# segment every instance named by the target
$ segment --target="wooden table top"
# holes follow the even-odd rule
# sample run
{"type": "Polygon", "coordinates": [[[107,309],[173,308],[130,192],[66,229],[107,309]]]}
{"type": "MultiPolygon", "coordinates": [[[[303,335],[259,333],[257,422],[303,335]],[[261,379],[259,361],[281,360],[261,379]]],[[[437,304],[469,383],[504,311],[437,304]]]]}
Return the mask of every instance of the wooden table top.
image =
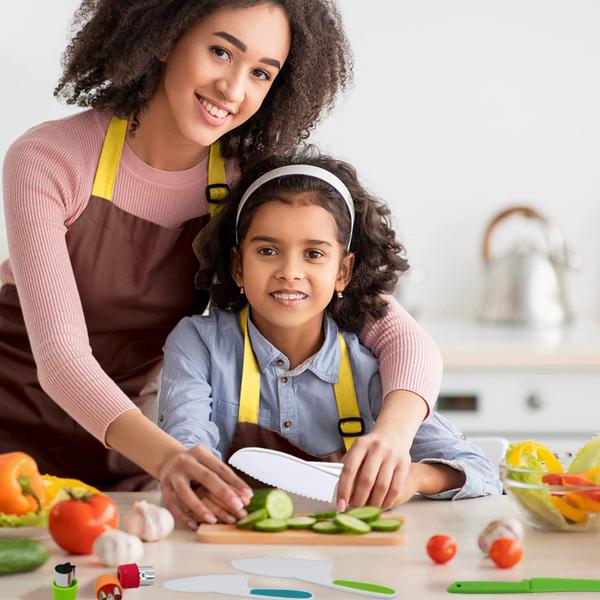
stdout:
{"type": "MultiPolygon", "coordinates": [[[[446,587],[455,580],[518,580],[531,577],[600,577],[598,569],[600,554],[597,533],[547,533],[526,528],[523,560],[512,569],[500,570],[482,555],[477,545],[478,534],[490,520],[506,516],[518,516],[516,508],[509,498],[497,496],[449,502],[416,498],[395,511],[406,519],[406,542],[399,546],[362,547],[356,546],[299,546],[202,544],[196,541],[194,531],[178,529],[167,539],[157,543],[146,543],[144,557],[140,564],[155,566],[156,581],[153,586],[126,590],[124,597],[131,600],[174,599],[222,599],[228,596],[213,593],[185,594],[166,590],[161,583],[169,579],[196,575],[238,573],[230,564],[232,559],[254,557],[293,557],[329,560],[334,566],[332,573],[336,578],[366,581],[396,588],[400,599],[415,600],[459,597],[446,594],[446,587]],[[457,541],[458,553],[447,565],[436,565],[426,556],[425,545],[430,536],[441,533],[452,535],[457,541]]],[[[53,568],[56,564],[69,560],[76,565],[79,582],[78,600],[95,599],[94,580],[102,573],[115,570],[102,567],[94,556],[68,556],[49,538],[43,541],[51,553],[50,559],[39,569],[31,573],[0,577],[0,599],[50,600],[53,568]]],[[[308,590],[314,593],[316,598],[327,600],[362,597],[295,580],[250,576],[249,584],[253,586],[285,587],[308,590]]],[[[144,493],[111,493],[123,514],[135,500],[145,499],[155,503],[159,502],[158,492],[144,493]]],[[[295,497],[297,512],[323,510],[323,505],[295,497]]],[[[582,597],[586,595],[570,594],[536,594],[536,600],[582,597]]],[[[522,595],[504,594],[503,598],[518,598],[522,595]]]]}

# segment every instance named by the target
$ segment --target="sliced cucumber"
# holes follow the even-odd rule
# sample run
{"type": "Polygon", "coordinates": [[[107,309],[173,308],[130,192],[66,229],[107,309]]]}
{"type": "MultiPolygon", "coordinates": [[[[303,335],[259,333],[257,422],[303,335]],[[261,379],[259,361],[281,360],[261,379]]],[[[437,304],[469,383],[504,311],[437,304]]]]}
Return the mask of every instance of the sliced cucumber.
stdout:
{"type": "Polygon", "coordinates": [[[369,524],[355,517],[344,514],[339,514],[334,518],[333,522],[346,532],[354,534],[364,534],[372,530],[369,524]]]}
{"type": "Polygon", "coordinates": [[[287,519],[288,528],[293,529],[301,530],[302,529],[308,529],[318,521],[314,518],[309,516],[299,516],[287,519]]]}
{"type": "Polygon", "coordinates": [[[349,510],[346,514],[366,522],[376,521],[380,516],[382,512],[380,508],[372,506],[362,506],[364,507],[359,507],[349,510]]]}
{"type": "Polygon", "coordinates": [[[254,511],[262,508],[266,509],[270,518],[286,520],[294,515],[294,505],[290,496],[284,491],[277,489],[256,489],[250,503],[245,509],[249,512],[254,511]]]}
{"type": "Polygon", "coordinates": [[[261,508],[250,513],[246,516],[237,521],[236,527],[240,529],[251,529],[255,524],[268,518],[268,513],[265,508],[261,508]]]}
{"type": "Polygon", "coordinates": [[[279,532],[283,531],[287,529],[287,525],[286,521],[282,519],[269,518],[255,523],[253,528],[258,531],[265,532],[279,532]]]}
{"type": "Polygon", "coordinates": [[[314,518],[318,521],[328,520],[332,519],[338,514],[337,511],[326,511],[324,512],[318,512],[311,515],[314,518]]]}
{"type": "Polygon", "coordinates": [[[368,523],[373,531],[388,532],[392,532],[397,530],[401,527],[403,523],[401,520],[389,519],[379,519],[368,523]]]}
{"type": "Polygon", "coordinates": [[[0,542],[0,575],[12,573],[28,572],[38,568],[47,560],[49,555],[47,549],[39,543],[35,541],[27,539],[2,539],[0,542]]]}
{"type": "Polygon", "coordinates": [[[329,534],[336,534],[342,531],[333,521],[329,520],[321,520],[323,521],[318,521],[311,526],[312,530],[318,533],[329,534]]]}

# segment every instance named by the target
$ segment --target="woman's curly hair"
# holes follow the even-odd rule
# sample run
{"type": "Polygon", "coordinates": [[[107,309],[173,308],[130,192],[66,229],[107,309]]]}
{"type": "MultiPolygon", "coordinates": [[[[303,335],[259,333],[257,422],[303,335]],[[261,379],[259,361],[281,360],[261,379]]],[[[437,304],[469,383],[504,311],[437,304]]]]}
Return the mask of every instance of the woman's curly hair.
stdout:
{"type": "Polygon", "coordinates": [[[339,14],[332,0],[83,0],[73,19],[74,35],[63,56],[63,74],[53,94],[69,103],[97,109],[132,121],[132,131],[139,125],[138,118],[159,86],[164,64],[160,60],[188,28],[198,20],[220,9],[243,8],[266,3],[281,7],[287,15],[291,30],[291,47],[288,57],[259,110],[253,117],[221,139],[223,156],[237,158],[242,164],[264,157],[287,152],[308,136],[318,121],[322,112],[331,108],[338,93],[348,86],[352,77],[352,57],[339,14]]]}
{"type": "MultiPolygon", "coordinates": [[[[211,220],[194,241],[194,249],[200,265],[195,279],[197,289],[210,292],[213,306],[239,312],[247,303],[246,297],[240,294],[232,275],[233,264],[232,249],[237,246],[235,223],[238,205],[245,190],[259,177],[268,171],[285,165],[306,164],[321,167],[336,175],[347,187],[353,199],[355,210],[355,222],[350,247],[355,256],[352,277],[341,298],[333,298],[326,309],[344,331],[358,332],[368,318],[378,320],[386,314],[388,306],[381,294],[392,292],[400,274],[408,269],[405,250],[396,238],[391,225],[389,208],[365,190],[358,180],[355,169],[347,163],[321,154],[312,146],[285,157],[274,157],[255,164],[245,175],[227,199],[221,212],[211,220]]],[[[257,189],[244,204],[237,228],[238,239],[243,241],[257,208],[275,199],[290,204],[316,204],[332,213],[338,227],[338,240],[343,250],[347,248],[350,235],[350,215],[345,203],[336,190],[324,181],[305,175],[287,175],[267,182],[257,189]]]]}

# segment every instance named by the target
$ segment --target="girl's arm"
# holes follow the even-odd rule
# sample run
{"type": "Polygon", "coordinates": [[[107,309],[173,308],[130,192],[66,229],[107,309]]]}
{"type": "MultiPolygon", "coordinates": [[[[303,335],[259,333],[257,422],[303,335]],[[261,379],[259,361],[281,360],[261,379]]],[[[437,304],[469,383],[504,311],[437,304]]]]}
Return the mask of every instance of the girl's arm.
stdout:
{"type": "Polygon", "coordinates": [[[456,479],[444,486],[436,485],[436,478],[426,478],[417,491],[421,493],[437,499],[457,499],[502,493],[502,489],[498,472],[498,467],[485,456],[480,448],[465,438],[455,425],[435,411],[421,426],[418,431],[411,449],[412,461],[423,466],[450,469],[461,476],[462,480],[458,485],[456,479]]]}
{"type": "MultiPolygon", "coordinates": [[[[221,459],[218,449],[220,434],[217,424],[211,421],[212,406],[211,367],[211,353],[217,333],[216,318],[214,314],[205,318],[195,317],[182,319],[166,340],[164,351],[164,361],[161,379],[159,405],[159,422],[162,429],[190,450],[211,473],[215,479],[228,482],[248,501],[252,492],[221,459]]],[[[240,498],[227,492],[227,488],[211,490],[204,487],[198,492],[201,500],[194,512],[198,514],[201,504],[205,511],[200,520],[206,522],[225,521],[230,523],[245,515],[240,498]]],[[[176,464],[168,464],[161,472],[161,488],[165,499],[174,505],[176,513],[176,495],[189,494],[189,479],[184,486],[180,485],[181,475],[176,464]]],[[[193,521],[189,526],[195,529],[197,525],[193,521]]],[[[205,479],[195,480],[203,483],[205,479]]]]}
{"type": "Polygon", "coordinates": [[[442,361],[438,348],[431,338],[391,296],[386,296],[389,307],[388,313],[380,320],[367,322],[359,336],[362,343],[369,347],[379,361],[382,389],[378,391],[384,399],[382,408],[372,431],[356,441],[344,459],[344,467],[338,487],[337,504],[339,510],[343,510],[348,505],[359,506],[367,503],[382,506],[389,506],[406,479],[411,463],[409,452],[417,430],[435,403],[439,390],[442,372],[442,361]]]}

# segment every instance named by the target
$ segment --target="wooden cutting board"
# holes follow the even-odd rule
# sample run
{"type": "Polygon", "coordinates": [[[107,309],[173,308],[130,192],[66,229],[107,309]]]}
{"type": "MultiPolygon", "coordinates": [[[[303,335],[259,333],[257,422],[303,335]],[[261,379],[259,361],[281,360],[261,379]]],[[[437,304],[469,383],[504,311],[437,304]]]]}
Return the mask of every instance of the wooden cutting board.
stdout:
{"type": "MultiPolygon", "coordinates": [[[[343,533],[335,534],[328,534],[318,533],[311,530],[290,530],[274,533],[237,529],[235,525],[221,524],[201,524],[197,530],[196,536],[198,541],[206,543],[227,544],[259,544],[292,545],[346,545],[369,546],[398,545],[404,542],[404,524],[400,529],[394,532],[371,532],[360,535],[343,533]]],[[[402,517],[394,515],[388,517],[384,515],[380,518],[391,518],[405,521],[402,517]]]]}

